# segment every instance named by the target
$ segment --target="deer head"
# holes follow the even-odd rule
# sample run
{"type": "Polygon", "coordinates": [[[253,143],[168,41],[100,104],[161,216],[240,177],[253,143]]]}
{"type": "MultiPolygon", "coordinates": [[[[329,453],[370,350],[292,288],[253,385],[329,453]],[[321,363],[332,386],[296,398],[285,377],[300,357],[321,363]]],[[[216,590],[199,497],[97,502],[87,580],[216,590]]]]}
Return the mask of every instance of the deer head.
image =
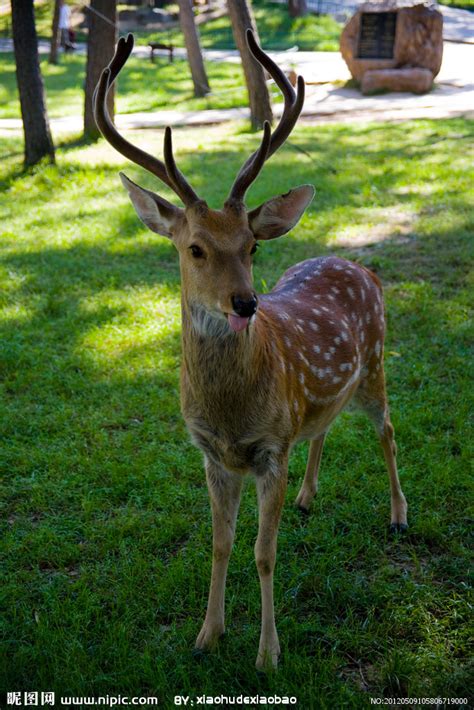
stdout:
{"type": "Polygon", "coordinates": [[[303,185],[271,199],[251,210],[245,208],[245,194],[267,160],[285,141],[296,123],[304,102],[304,80],[298,76],[297,94],[281,70],[258,46],[251,30],[247,30],[247,42],[252,53],[274,79],[284,95],[284,109],[278,127],[272,132],[269,123],[265,121],[261,145],[245,162],[235,180],[222,210],[211,209],[194,191],[176,165],[173,155],[171,127],[165,129],[163,162],[130,143],[120,135],[111,121],[107,108],[107,93],[133,50],[133,35],[120,39],[113,59],[103,71],[94,95],[94,111],[97,124],[105,138],[121,153],[156,176],[176,193],[185,207],[177,207],[157,194],[139,186],[121,173],[122,182],[128,192],[139,218],[153,231],[171,239],[179,252],[184,303],[189,307],[191,315],[202,323],[204,314],[206,323],[218,321],[228,333],[245,330],[258,308],[258,300],[252,284],[252,255],[256,250],[258,241],[280,237],[295,226],[314,195],[313,185],[303,185]]]}

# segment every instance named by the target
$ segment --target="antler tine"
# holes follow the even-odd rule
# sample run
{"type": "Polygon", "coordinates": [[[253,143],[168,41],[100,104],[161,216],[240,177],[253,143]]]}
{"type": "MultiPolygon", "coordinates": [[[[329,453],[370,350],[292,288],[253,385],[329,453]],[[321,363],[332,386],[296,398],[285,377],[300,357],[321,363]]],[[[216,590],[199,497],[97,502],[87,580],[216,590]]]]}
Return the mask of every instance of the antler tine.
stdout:
{"type": "Polygon", "coordinates": [[[168,177],[172,184],[175,191],[180,195],[183,200],[184,204],[192,204],[200,200],[199,198],[179,170],[176,164],[173,153],[172,144],[172,130],[170,126],[165,127],[164,146],[164,151],[165,165],[168,177]]]}
{"type": "Polygon", "coordinates": [[[134,44],[133,34],[129,34],[126,41],[123,37],[119,39],[114,56],[108,66],[103,71],[93,95],[94,115],[98,128],[109,143],[119,152],[133,162],[139,165],[157,177],[175,192],[180,197],[184,204],[188,206],[199,199],[180,172],[180,182],[176,184],[167,171],[166,165],[158,159],[134,145],[120,135],[110,118],[107,107],[107,93],[132,52],[134,44]]]}
{"type": "Polygon", "coordinates": [[[259,148],[244,165],[237,176],[232,186],[228,202],[243,202],[246,191],[259,174],[267,158],[271,139],[271,129],[269,121],[265,121],[263,128],[263,135],[261,144],[259,148]]]}
{"type": "Polygon", "coordinates": [[[266,156],[259,166],[257,171],[252,168],[261,149],[254,152],[245,162],[238,175],[231,190],[229,200],[243,199],[246,191],[257,176],[266,160],[277,151],[289,136],[301,112],[304,103],[305,89],[305,81],[300,75],[297,81],[297,94],[281,69],[261,48],[256,41],[252,29],[247,29],[246,37],[249,48],[252,53],[272,77],[284,95],[284,108],[278,125],[272,134],[266,156]],[[235,188],[238,184],[239,189],[236,195],[235,188]]]}

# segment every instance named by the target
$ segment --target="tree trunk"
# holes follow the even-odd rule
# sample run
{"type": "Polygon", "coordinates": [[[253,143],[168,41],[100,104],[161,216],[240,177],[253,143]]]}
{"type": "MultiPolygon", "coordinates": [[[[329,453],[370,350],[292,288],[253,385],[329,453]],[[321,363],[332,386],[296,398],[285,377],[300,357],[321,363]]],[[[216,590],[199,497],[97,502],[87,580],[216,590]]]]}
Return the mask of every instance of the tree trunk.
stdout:
{"type": "Polygon", "coordinates": [[[258,35],[250,4],[245,0],[227,0],[227,5],[232,25],[234,39],[241,56],[244,73],[248,91],[251,115],[252,128],[260,128],[265,120],[272,121],[272,111],[268,89],[263,68],[250,52],[246,40],[246,31],[248,27],[252,29],[258,41],[258,35]]]}
{"type": "Polygon", "coordinates": [[[60,0],[55,0],[53,17],[52,24],[51,40],[49,60],[49,64],[58,64],[59,29],[60,0]]]}
{"type": "Polygon", "coordinates": [[[195,21],[191,0],[178,0],[180,24],[184,37],[188,60],[190,67],[194,88],[194,96],[199,97],[204,96],[210,92],[209,84],[204,65],[200,43],[195,21]]]}
{"type": "Polygon", "coordinates": [[[38,44],[35,23],[33,0],[12,0],[12,24],[17,78],[25,140],[25,165],[29,166],[39,162],[42,158],[47,157],[54,163],[54,148],[50,131],[46,107],[43,82],[40,69],[38,53],[38,44]]]}
{"type": "MultiPolygon", "coordinates": [[[[89,138],[97,139],[100,135],[93,116],[93,94],[103,69],[108,65],[113,56],[117,39],[116,0],[91,0],[90,6],[87,10],[88,30],[86,77],[85,86],[84,135],[89,138]]],[[[108,95],[108,109],[112,120],[114,115],[114,100],[115,92],[113,86],[108,95]]]]}
{"type": "Polygon", "coordinates": [[[306,0],[288,0],[288,7],[289,13],[291,17],[300,17],[306,15],[308,12],[307,4],[306,0]]]}

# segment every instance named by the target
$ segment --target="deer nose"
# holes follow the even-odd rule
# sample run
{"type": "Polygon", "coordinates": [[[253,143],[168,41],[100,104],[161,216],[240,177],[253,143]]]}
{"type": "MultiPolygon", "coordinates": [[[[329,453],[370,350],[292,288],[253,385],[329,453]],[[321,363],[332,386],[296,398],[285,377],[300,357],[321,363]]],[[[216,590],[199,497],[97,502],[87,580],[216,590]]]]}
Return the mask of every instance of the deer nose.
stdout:
{"type": "Polygon", "coordinates": [[[237,295],[232,295],[232,305],[235,311],[239,316],[244,317],[250,317],[256,313],[257,307],[257,298],[255,294],[249,299],[244,299],[237,295]]]}

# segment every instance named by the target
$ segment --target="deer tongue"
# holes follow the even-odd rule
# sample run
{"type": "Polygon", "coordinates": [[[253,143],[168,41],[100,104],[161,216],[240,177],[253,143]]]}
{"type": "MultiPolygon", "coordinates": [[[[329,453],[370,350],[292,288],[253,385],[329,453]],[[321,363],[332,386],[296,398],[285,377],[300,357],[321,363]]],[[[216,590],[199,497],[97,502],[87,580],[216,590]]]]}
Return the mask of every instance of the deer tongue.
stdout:
{"type": "Polygon", "coordinates": [[[242,317],[231,314],[227,314],[229,324],[233,331],[238,332],[244,330],[247,326],[249,322],[250,318],[248,317],[242,317]]]}

